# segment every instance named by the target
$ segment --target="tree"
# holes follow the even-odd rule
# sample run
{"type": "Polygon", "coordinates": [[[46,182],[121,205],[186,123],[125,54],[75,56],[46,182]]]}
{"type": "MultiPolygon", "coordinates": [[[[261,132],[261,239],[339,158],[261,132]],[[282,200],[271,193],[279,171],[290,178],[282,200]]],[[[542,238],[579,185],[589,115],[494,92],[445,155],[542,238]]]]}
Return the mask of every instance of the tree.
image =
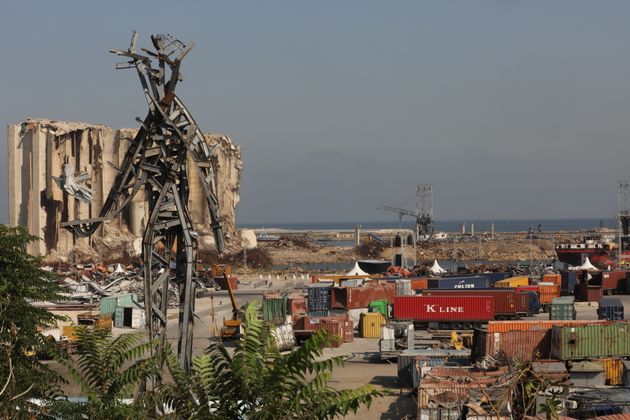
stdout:
{"type": "Polygon", "coordinates": [[[87,398],[86,403],[54,402],[51,411],[64,418],[115,419],[144,418],[151,409],[143,403],[147,401],[150,405],[151,398],[132,401],[134,391],[139,384],[160,374],[157,357],[142,358],[155,344],[151,342],[141,342],[143,334],[124,334],[114,338],[111,332],[105,329],[94,329],[82,328],[77,331],[76,356],[62,361],[68,368],[74,380],[81,386],[83,393],[87,398]]]}
{"type": "Polygon", "coordinates": [[[37,301],[57,302],[65,298],[60,294],[65,290],[59,283],[56,274],[39,269],[41,259],[30,255],[26,251],[26,245],[39,239],[28,234],[25,228],[21,227],[10,228],[0,224],[0,418],[14,418],[17,412],[26,412],[36,408],[28,402],[30,398],[48,397],[57,393],[59,376],[37,359],[37,355],[51,351],[54,344],[45,338],[41,331],[47,327],[52,327],[60,317],[54,315],[46,309],[31,304],[37,301]]]}
{"type": "Polygon", "coordinates": [[[244,331],[231,356],[222,343],[212,343],[204,354],[194,358],[191,373],[187,376],[171,352],[167,357],[167,364],[173,378],[173,384],[164,385],[160,391],[164,404],[173,409],[182,418],[231,419],[245,418],[250,419],[323,419],[354,412],[363,404],[369,406],[372,399],[382,395],[370,385],[348,390],[335,390],[328,385],[333,367],[344,363],[341,357],[322,360],[323,348],[330,340],[325,331],[318,331],[300,348],[288,354],[281,354],[275,346],[270,325],[257,318],[261,304],[253,301],[245,310],[244,331]]]}

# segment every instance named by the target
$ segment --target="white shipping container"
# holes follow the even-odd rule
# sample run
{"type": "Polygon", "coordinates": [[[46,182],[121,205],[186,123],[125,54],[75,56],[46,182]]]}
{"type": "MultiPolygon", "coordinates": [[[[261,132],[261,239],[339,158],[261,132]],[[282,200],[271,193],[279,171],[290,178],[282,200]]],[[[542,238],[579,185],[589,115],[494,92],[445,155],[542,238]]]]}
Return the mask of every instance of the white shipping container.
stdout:
{"type": "Polygon", "coordinates": [[[292,349],[296,346],[296,342],[292,324],[289,323],[278,326],[272,331],[278,350],[283,351],[292,349]]]}

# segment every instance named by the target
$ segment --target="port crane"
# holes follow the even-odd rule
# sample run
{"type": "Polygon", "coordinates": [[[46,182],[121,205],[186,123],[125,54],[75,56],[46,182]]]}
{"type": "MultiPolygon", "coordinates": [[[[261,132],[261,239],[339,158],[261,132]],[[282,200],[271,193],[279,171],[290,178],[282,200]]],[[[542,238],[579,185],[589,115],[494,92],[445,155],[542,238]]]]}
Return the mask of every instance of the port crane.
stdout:
{"type": "Polygon", "coordinates": [[[416,238],[421,239],[429,239],[433,235],[435,230],[433,217],[432,194],[432,185],[425,184],[421,184],[416,186],[416,210],[413,211],[391,206],[383,205],[380,208],[386,211],[397,213],[401,222],[404,216],[415,218],[416,222],[416,238]]]}
{"type": "Polygon", "coordinates": [[[148,199],[149,214],[142,240],[142,255],[144,275],[144,300],[148,338],[157,342],[151,353],[161,355],[166,343],[167,310],[170,284],[175,285],[179,293],[179,336],[177,354],[180,365],[188,372],[191,365],[196,287],[199,280],[196,269],[197,253],[197,237],[188,208],[189,194],[189,176],[199,176],[204,191],[218,255],[224,251],[224,240],[217,196],[214,146],[208,144],[189,111],[175,93],[175,87],[182,78],[180,71],[181,62],[195,44],[180,41],[169,34],[150,36],[154,49],[136,49],[137,34],[134,30],[129,48],[125,50],[110,50],[116,55],[126,57],[127,61],[116,65],[117,69],[136,68],[149,109],[145,120],[137,119],[141,126],[130,144],[120,167],[114,167],[117,174],[107,198],[97,218],[64,222],[60,224],[76,236],[86,237],[94,233],[103,222],[117,217],[142,188],[148,199]],[[194,163],[197,175],[191,174],[189,162],[194,163]]]}

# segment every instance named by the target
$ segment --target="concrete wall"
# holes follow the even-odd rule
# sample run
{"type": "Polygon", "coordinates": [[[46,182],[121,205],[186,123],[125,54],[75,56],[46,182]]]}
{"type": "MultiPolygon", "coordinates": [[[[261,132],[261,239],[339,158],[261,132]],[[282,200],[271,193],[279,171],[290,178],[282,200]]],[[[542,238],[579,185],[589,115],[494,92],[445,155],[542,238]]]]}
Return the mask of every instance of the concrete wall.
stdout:
{"type": "MultiPolygon", "coordinates": [[[[148,214],[144,191],[139,192],[118,219],[108,222],[90,238],[76,238],[68,231],[58,226],[64,221],[97,217],[116,175],[116,171],[107,162],[119,167],[130,142],[138,131],[131,129],[115,130],[104,125],[29,119],[23,123],[8,126],[9,198],[9,226],[21,225],[27,227],[30,233],[41,238],[39,242],[31,244],[30,252],[35,255],[50,255],[65,256],[73,250],[100,252],[99,245],[114,240],[130,241],[142,235],[148,214]],[[76,172],[87,172],[91,179],[89,185],[95,192],[92,203],[83,203],[59,189],[51,177],[60,176],[64,162],[73,164],[76,172]]],[[[239,200],[239,190],[242,161],[240,146],[234,145],[228,137],[214,134],[204,134],[209,144],[220,144],[216,151],[217,185],[221,214],[228,242],[235,237],[235,210],[239,200]]],[[[201,234],[211,234],[209,215],[202,187],[193,163],[189,161],[190,197],[189,207],[196,230],[201,234]]]]}

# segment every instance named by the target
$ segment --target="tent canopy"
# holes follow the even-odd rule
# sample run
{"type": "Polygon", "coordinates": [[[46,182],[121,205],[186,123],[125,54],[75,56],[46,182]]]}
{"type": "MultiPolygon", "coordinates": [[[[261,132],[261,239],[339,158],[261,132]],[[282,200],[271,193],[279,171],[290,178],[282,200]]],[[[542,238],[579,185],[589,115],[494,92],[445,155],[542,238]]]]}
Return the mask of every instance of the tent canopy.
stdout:
{"type": "Polygon", "coordinates": [[[358,262],[355,262],[355,263],[354,267],[345,275],[352,276],[362,276],[369,275],[359,267],[358,262]]]}
{"type": "Polygon", "coordinates": [[[429,270],[431,273],[436,274],[441,274],[447,272],[438,264],[437,260],[434,260],[434,264],[433,265],[429,270]]]}
{"type": "Polygon", "coordinates": [[[586,259],[584,263],[580,266],[572,267],[572,269],[577,270],[584,270],[595,271],[599,271],[599,269],[593,265],[590,261],[588,257],[586,257],[586,259]]]}

